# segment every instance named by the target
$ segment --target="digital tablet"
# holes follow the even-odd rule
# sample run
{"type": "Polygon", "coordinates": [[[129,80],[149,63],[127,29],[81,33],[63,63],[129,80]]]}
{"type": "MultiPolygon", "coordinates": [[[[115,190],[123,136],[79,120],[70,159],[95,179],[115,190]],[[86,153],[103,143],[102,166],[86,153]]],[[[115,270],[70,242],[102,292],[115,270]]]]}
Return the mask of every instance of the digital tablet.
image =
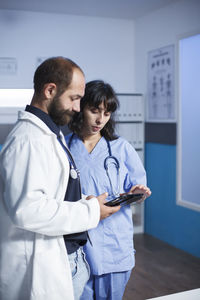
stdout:
{"type": "Polygon", "coordinates": [[[122,195],[113,199],[114,200],[109,201],[104,204],[107,206],[112,206],[110,207],[120,205],[122,206],[136,202],[142,199],[142,198],[144,194],[143,193],[140,193],[136,194],[128,194],[122,195]]]}

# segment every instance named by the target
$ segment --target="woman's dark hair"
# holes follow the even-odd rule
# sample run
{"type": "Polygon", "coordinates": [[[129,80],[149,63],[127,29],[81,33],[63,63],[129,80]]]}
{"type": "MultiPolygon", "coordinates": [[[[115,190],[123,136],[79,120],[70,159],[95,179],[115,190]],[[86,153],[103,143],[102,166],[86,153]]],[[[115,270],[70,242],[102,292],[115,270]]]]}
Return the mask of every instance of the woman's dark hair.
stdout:
{"type": "Polygon", "coordinates": [[[64,57],[53,57],[46,60],[38,66],[38,67],[35,72],[33,81],[34,83],[34,89],[36,94],[40,94],[45,84],[50,83],[55,83],[57,86],[58,91],[57,92],[57,96],[61,95],[68,87],[70,85],[72,78],[74,69],[78,69],[83,73],[81,69],[76,63],[69,59],[64,57]]]}
{"type": "Polygon", "coordinates": [[[83,112],[85,107],[90,107],[99,108],[99,105],[103,102],[107,112],[111,112],[111,116],[109,120],[101,131],[101,135],[108,140],[113,140],[117,138],[114,131],[115,127],[114,114],[113,114],[117,109],[119,107],[119,103],[115,93],[113,89],[110,84],[106,83],[101,80],[96,80],[86,83],[85,94],[80,103],[80,112],[76,113],[73,118],[69,124],[69,129],[76,133],[82,139],[83,119],[83,112]]]}

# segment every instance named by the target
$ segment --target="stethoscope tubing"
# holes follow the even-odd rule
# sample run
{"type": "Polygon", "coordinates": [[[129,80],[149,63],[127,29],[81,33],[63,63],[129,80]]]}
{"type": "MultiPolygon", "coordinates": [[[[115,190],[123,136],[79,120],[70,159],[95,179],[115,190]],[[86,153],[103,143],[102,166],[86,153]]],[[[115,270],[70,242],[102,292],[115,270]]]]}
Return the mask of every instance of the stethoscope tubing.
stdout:
{"type": "MultiPolygon", "coordinates": [[[[104,159],[104,168],[106,172],[107,176],[109,180],[110,185],[112,192],[112,196],[117,197],[115,196],[119,196],[120,190],[120,175],[119,177],[120,169],[120,164],[118,159],[114,156],[112,154],[111,148],[110,141],[106,139],[108,150],[109,155],[104,159]],[[116,168],[117,172],[117,189],[115,192],[114,190],[111,177],[110,178],[109,169],[109,160],[115,161],[114,162],[114,164],[116,168]]],[[[74,134],[73,132],[69,140],[68,145],[69,150],[74,136],[74,134]]]]}
{"type": "Polygon", "coordinates": [[[114,156],[112,154],[110,142],[107,140],[106,140],[108,148],[109,156],[106,157],[104,161],[104,168],[105,168],[112,192],[112,196],[117,197],[115,196],[119,196],[120,192],[120,164],[118,159],[114,156]],[[109,174],[109,165],[108,161],[110,160],[114,161],[114,164],[116,168],[117,172],[117,189],[118,190],[114,191],[113,183],[112,185],[112,180],[109,174]]]}

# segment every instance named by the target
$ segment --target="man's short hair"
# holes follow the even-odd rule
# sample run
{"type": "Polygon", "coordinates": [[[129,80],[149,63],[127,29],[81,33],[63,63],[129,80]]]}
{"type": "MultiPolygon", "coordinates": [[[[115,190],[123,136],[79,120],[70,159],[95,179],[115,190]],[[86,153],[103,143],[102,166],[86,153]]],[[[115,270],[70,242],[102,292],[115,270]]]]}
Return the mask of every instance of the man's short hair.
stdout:
{"type": "Polygon", "coordinates": [[[74,62],[70,59],[63,57],[53,57],[46,60],[39,65],[35,72],[33,81],[34,83],[34,89],[36,94],[40,94],[42,91],[45,84],[52,83],[56,84],[57,88],[57,94],[58,96],[62,94],[69,86],[72,80],[73,73],[74,69],[78,69],[84,74],[81,68],[74,62]]]}

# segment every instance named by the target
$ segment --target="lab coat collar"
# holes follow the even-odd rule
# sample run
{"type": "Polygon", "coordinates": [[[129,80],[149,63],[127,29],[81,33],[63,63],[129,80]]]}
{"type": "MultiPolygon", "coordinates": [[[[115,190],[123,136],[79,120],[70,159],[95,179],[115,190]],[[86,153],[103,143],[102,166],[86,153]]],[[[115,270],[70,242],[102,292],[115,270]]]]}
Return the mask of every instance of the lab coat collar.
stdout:
{"type": "Polygon", "coordinates": [[[60,130],[59,126],[56,125],[53,121],[49,115],[40,109],[36,107],[31,105],[27,105],[25,109],[25,111],[29,112],[35,115],[36,116],[46,124],[52,132],[54,132],[58,137],[60,134],[60,130]]]}
{"type": "Polygon", "coordinates": [[[51,135],[55,135],[43,121],[39,118],[33,114],[29,112],[25,111],[18,111],[18,121],[27,121],[31,122],[40,128],[47,134],[51,135]]]}

